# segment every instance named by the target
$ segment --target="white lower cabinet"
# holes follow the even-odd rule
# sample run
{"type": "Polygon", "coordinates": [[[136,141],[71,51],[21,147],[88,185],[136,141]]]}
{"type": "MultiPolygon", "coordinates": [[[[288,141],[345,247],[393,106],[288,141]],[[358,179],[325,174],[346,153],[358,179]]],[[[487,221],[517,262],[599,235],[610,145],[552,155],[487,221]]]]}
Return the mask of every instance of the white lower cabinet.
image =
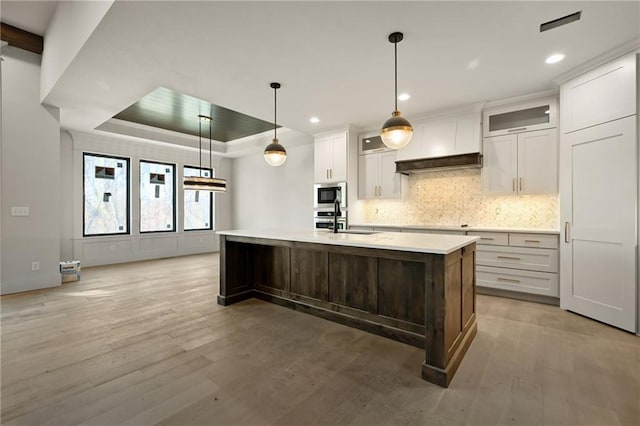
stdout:
{"type": "Polygon", "coordinates": [[[477,266],[476,271],[476,282],[477,286],[494,288],[519,292],[525,292],[533,294],[548,295],[546,296],[557,294],[558,290],[558,274],[523,270],[508,269],[504,268],[481,266],[477,266]]]}
{"type": "Polygon", "coordinates": [[[468,235],[480,236],[480,240],[477,244],[476,260],[477,286],[553,297],[559,298],[558,259],[558,234],[532,233],[498,232],[469,231],[468,235]]]}

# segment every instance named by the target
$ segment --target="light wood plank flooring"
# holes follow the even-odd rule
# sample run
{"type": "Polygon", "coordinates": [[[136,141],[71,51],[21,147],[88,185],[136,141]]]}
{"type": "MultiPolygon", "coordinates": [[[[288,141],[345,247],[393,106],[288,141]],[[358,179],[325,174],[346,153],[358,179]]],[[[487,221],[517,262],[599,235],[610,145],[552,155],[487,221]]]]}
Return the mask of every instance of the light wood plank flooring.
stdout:
{"type": "Polygon", "coordinates": [[[449,389],[441,388],[419,379],[423,352],[413,347],[254,299],[228,307],[217,306],[219,256],[210,254],[83,269],[82,280],[53,289],[1,297],[1,421],[3,425],[84,424],[96,425],[307,424],[373,424],[486,425],[513,424],[586,425],[640,425],[640,338],[554,307],[486,296],[478,296],[479,332],[449,389]]]}

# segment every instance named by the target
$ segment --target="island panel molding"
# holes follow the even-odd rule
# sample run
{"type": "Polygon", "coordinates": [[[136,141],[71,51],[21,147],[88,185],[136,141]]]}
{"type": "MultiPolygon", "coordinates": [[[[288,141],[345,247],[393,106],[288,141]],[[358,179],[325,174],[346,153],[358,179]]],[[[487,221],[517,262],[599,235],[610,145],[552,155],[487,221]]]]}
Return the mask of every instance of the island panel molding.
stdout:
{"type": "Polygon", "coordinates": [[[381,242],[370,243],[373,247],[364,247],[366,239],[376,241],[376,235],[366,235],[338,234],[341,240],[332,239],[333,234],[326,232],[290,233],[284,232],[277,238],[268,238],[269,232],[223,231],[221,235],[219,304],[228,305],[253,297],[426,349],[421,374],[423,379],[444,387],[448,386],[477,331],[475,308],[475,254],[477,237],[445,236],[439,241],[434,240],[435,253],[424,245],[411,250],[406,246],[412,235],[384,234],[386,248],[379,248],[381,242]]]}

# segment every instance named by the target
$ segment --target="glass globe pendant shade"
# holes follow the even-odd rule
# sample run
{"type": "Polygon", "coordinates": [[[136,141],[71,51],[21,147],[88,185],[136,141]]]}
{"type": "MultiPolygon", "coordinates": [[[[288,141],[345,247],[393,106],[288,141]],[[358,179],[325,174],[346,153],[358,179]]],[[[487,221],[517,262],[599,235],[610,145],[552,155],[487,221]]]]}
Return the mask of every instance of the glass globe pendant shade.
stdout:
{"type": "Polygon", "coordinates": [[[399,111],[395,110],[392,114],[392,117],[385,122],[382,128],[380,136],[384,144],[391,149],[400,149],[406,146],[411,140],[413,133],[413,129],[409,121],[402,117],[401,116],[399,111]]]}
{"type": "Polygon", "coordinates": [[[277,167],[282,165],[286,161],[287,155],[285,148],[280,144],[278,139],[274,138],[271,144],[266,147],[264,153],[265,162],[271,166],[277,167]]]}

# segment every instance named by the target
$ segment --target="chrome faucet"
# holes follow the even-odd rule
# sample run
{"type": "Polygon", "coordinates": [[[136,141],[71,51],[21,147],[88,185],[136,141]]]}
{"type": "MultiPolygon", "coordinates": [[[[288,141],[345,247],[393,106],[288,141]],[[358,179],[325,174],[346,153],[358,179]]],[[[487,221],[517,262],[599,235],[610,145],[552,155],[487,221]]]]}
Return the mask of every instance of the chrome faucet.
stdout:
{"type": "Polygon", "coordinates": [[[333,220],[334,218],[333,229],[333,233],[338,233],[338,217],[341,216],[340,203],[339,199],[337,197],[334,202],[334,215],[333,220]]]}

